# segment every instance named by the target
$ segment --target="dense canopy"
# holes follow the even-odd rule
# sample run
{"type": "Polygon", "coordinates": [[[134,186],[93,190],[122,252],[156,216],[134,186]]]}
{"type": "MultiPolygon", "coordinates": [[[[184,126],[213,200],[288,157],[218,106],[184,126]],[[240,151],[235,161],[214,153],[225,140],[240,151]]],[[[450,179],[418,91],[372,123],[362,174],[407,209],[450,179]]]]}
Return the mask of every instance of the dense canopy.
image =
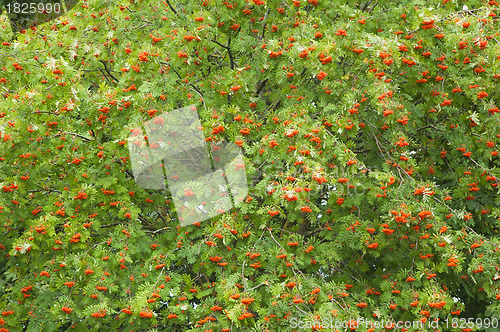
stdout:
{"type": "MultiPolygon", "coordinates": [[[[496,93],[500,83],[499,3],[493,0],[448,1],[231,0],[99,1],[80,1],[65,14],[20,31],[10,25],[5,7],[0,23],[0,331],[272,331],[327,330],[381,331],[380,322],[397,331],[397,322],[419,322],[429,324],[439,319],[439,325],[405,326],[404,331],[473,331],[500,325],[500,201],[499,192],[500,96],[496,93]],[[144,123],[164,118],[181,108],[198,112],[206,148],[231,143],[241,148],[242,159],[234,167],[246,174],[247,196],[229,195],[235,207],[217,211],[212,218],[183,224],[179,217],[183,207],[174,204],[173,187],[150,189],[138,183],[130,155],[134,137],[145,141],[144,123]]],[[[175,183],[176,190],[200,204],[208,190],[204,179],[175,183]]],[[[188,163],[198,156],[187,152],[177,162],[188,163]]]]}

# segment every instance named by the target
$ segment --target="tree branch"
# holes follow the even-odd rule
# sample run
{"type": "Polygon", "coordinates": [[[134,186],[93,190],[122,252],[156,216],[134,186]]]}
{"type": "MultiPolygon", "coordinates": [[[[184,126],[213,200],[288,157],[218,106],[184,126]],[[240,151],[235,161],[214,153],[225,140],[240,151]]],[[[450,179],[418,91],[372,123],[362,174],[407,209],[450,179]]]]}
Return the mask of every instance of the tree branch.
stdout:
{"type": "Polygon", "coordinates": [[[174,13],[175,14],[177,14],[177,11],[174,9],[169,0],[166,0],[167,3],[170,8],[174,13]]]}
{"type": "Polygon", "coordinates": [[[67,134],[72,135],[78,137],[87,141],[93,141],[93,139],[83,136],[79,134],[67,132],[62,132],[63,134],[67,134]]]}
{"type": "Polygon", "coordinates": [[[233,69],[234,69],[235,66],[234,59],[233,55],[230,48],[231,38],[228,39],[227,51],[229,56],[230,64],[230,68],[233,69]]]}
{"type": "Polygon", "coordinates": [[[112,75],[106,64],[106,61],[102,60],[98,60],[104,65],[104,69],[108,75],[112,78],[117,82],[120,81],[113,75],[112,75]]]}
{"type": "Polygon", "coordinates": [[[227,50],[229,57],[231,69],[234,69],[235,66],[234,59],[233,55],[230,48],[231,38],[228,39],[228,44],[226,45],[224,45],[213,39],[210,39],[210,41],[211,41],[222,47],[227,50]]]}
{"type": "Polygon", "coordinates": [[[263,80],[265,81],[260,81],[257,85],[257,89],[255,93],[255,96],[258,96],[261,92],[264,87],[268,81],[268,79],[263,80]]]}

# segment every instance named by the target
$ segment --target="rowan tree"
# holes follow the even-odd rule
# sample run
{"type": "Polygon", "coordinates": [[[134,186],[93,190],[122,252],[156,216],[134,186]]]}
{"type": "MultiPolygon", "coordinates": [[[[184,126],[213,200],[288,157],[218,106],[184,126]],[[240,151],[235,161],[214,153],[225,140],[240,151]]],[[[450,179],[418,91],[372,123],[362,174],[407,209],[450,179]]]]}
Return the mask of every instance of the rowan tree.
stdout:
{"type": "MultiPolygon", "coordinates": [[[[465,11],[461,0],[393,1],[282,0],[104,1],[81,1],[64,15],[20,31],[11,28],[5,10],[0,23],[0,177],[2,189],[0,197],[0,331],[144,331],[148,330],[201,331],[297,331],[291,319],[318,323],[306,330],[319,330],[322,318],[349,323],[352,331],[380,331],[355,320],[440,322],[438,331],[474,331],[497,324],[500,313],[499,186],[500,98],[495,92],[500,82],[499,3],[492,1],[469,0],[465,11]],[[235,207],[209,219],[182,227],[170,188],[148,189],[136,183],[130,158],[131,137],[142,124],[186,107],[198,112],[207,147],[226,142],[240,146],[249,192],[235,207]],[[479,323],[462,325],[467,318],[482,319],[479,323]]],[[[204,195],[204,181],[192,181],[179,187],[195,199],[204,195]]]]}

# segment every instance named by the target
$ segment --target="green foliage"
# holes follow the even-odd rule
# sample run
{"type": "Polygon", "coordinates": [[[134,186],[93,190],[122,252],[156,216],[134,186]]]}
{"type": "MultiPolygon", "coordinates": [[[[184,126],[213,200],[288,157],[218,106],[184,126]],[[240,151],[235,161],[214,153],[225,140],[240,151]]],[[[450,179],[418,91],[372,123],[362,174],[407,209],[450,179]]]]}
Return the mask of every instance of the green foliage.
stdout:
{"type": "MultiPolygon", "coordinates": [[[[313,321],[320,317],[342,322],[355,318],[384,321],[451,320],[455,318],[500,317],[499,180],[500,97],[496,92],[500,77],[497,2],[467,1],[470,14],[454,1],[289,1],[261,0],[225,2],[214,0],[152,2],[148,1],[92,1],[82,2],[51,22],[15,34],[4,14],[0,20],[0,78],[0,331],[251,331],[293,331],[291,320],[313,321]],[[227,141],[241,146],[250,191],[237,207],[208,220],[181,228],[170,190],[144,189],[135,182],[128,148],[131,131],[156,117],[190,105],[196,105],[208,144],[227,141]]],[[[204,182],[193,180],[183,186],[199,197],[206,195],[204,182]]]]}

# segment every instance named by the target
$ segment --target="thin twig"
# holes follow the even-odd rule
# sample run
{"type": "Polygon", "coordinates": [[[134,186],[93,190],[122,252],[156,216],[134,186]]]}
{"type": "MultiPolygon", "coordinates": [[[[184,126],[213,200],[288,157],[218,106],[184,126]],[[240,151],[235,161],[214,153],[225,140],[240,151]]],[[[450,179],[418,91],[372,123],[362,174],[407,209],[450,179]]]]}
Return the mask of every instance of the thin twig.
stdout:
{"type": "Polygon", "coordinates": [[[95,140],[81,135],[79,134],[67,132],[61,132],[64,134],[68,134],[73,136],[78,137],[87,141],[92,141],[95,140]]]}
{"type": "Polygon", "coordinates": [[[166,0],[167,3],[170,8],[174,13],[175,14],[177,14],[177,11],[174,9],[169,0],[166,0]]]}
{"type": "Polygon", "coordinates": [[[151,231],[147,230],[144,232],[148,233],[155,234],[163,230],[171,229],[171,227],[167,226],[162,228],[161,228],[154,231],[151,231]]]}

